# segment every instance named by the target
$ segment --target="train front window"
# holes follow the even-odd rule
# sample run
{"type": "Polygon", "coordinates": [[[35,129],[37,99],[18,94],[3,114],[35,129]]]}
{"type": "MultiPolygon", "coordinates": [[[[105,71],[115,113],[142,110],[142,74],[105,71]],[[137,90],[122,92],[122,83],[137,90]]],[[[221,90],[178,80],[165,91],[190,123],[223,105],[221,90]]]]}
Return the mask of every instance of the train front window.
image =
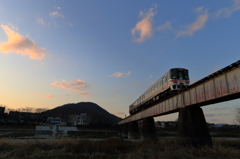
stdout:
{"type": "Polygon", "coordinates": [[[182,69],[171,69],[170,74],[171,79],[176,79],[185,80],[189,80],[188,74],[188,70],[182,69]]]}
{"type": "Polygon", "coordinates": [[[183,70],[183,74],[184,80],[189,80],[188,71],[189,70],[183,70]]]}
{"type": "Polygon", "coordinates": [[[170,74],[170,78],[173,79],[178,79],[178,71],[175,69],[171,69],[170,74]]]}
{"type": "Polygon", "coordinates": [[[180,80],[184,79],[183,78],[183,72],[180,72],[179,70],[178,75],[180,80]]]}

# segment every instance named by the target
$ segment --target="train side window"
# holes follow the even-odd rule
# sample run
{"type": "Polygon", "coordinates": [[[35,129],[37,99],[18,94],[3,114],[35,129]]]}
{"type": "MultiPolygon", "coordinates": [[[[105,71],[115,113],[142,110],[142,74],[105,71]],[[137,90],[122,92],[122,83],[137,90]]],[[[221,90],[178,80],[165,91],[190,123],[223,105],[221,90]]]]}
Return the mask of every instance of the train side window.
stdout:
{"type": "Polygon", "coordinates": [[[163,81],[163,85],[164,85],[166,81],[166,77],[164,76],[162,80],[163,81]]]}

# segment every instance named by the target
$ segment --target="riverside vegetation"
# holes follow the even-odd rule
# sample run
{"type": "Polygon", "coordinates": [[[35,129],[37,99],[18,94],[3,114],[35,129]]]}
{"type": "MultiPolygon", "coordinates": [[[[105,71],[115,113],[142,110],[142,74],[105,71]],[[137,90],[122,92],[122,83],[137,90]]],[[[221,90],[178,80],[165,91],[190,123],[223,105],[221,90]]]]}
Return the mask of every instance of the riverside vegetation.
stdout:
{"type": "Polygon", "coordinates": [[[157,158],[164,159],[188,159],[197,158],[201,159],[205,158],[214,159],[235,159],[240,158],[240,140],[213,140],[213,148],[207,147],[196,148],[190,147],[185,147],[177,144],[174,140],[165,139],[157,142],[145,141],[130,141],[119,139],[110,139],[94,141],[95,140],[86,140],[66,139],[44,140],[34,140],[16,141],[9,138],[2,138],[0,141],[0,159],[40,159],[44,158],[51,159],[72,159],[70,158],[77,159],[79,158],[84,159],[106,159],[133,159],[137,158],[142,159],[153,159],[157,158]]]}

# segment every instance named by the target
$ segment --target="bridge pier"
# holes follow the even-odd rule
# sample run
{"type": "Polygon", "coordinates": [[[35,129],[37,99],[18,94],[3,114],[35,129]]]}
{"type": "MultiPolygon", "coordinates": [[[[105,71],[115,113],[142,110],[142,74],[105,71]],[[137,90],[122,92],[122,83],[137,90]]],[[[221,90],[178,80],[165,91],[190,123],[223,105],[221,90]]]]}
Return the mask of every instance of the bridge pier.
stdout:
{"type": "Polygon", "coordinates": [[[139,130],[137,121],[134,121],[129,123],[128,135],[128,139],[135,139],[139,137],[139,130]]]}
{"type": "Polygon", "coordinates": [[[209,133],[204,115],[202,109],[199,107],[184,107],[186,108],[182,108],[179,110],[178,127],[178,142],[181,144],[188,145],[196,147],[207,145],[211,147],[212,145],[212,139],[209,133]]]}
{"type": "Polygon", "coordinates": [[[123,138],[127,139],[128,137],[128,123],[124,123],[126,124],[123,124],[122,129],[122,138],[123,138]]]}
{"type": "Polygon", "coordinates": [[[152,117],[146,117],[148,118],[144,118],[143,121],[142,126],[141,139],[144,140],[153,140],[157,141],[157,135],[155,125],[154,118],[152,117]]]}
{"type": "Polygon", "coordinates": [[[118,125],[117,128],[118,136],[121,137],[122,137],[122,133],[123,125],[118,125]]]}

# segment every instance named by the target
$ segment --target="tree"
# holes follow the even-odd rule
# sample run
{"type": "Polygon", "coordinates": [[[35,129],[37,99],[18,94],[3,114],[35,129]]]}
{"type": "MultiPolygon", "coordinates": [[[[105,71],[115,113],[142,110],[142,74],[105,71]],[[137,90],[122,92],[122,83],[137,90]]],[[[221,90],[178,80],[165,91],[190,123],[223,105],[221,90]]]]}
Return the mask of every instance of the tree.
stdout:
{"type": "Polygon", "coordinates": [[[36,108],[35,111],[36,113],[40,113],[44,112],[48,110],[48,108],[36,108]]]}
{"type": "Polygon", "coordinates": [[[21,112],[31,113],[32,112],[34,108],[32,107],[24,107],[26,108],[21,108],[21,112]]]}
{"type": "Polygon", "coordinates": [[[235,107],[234,114],[235,112],[234,116],[235,114],[235,121],[240,124],[240,107],[235,107]]]}

